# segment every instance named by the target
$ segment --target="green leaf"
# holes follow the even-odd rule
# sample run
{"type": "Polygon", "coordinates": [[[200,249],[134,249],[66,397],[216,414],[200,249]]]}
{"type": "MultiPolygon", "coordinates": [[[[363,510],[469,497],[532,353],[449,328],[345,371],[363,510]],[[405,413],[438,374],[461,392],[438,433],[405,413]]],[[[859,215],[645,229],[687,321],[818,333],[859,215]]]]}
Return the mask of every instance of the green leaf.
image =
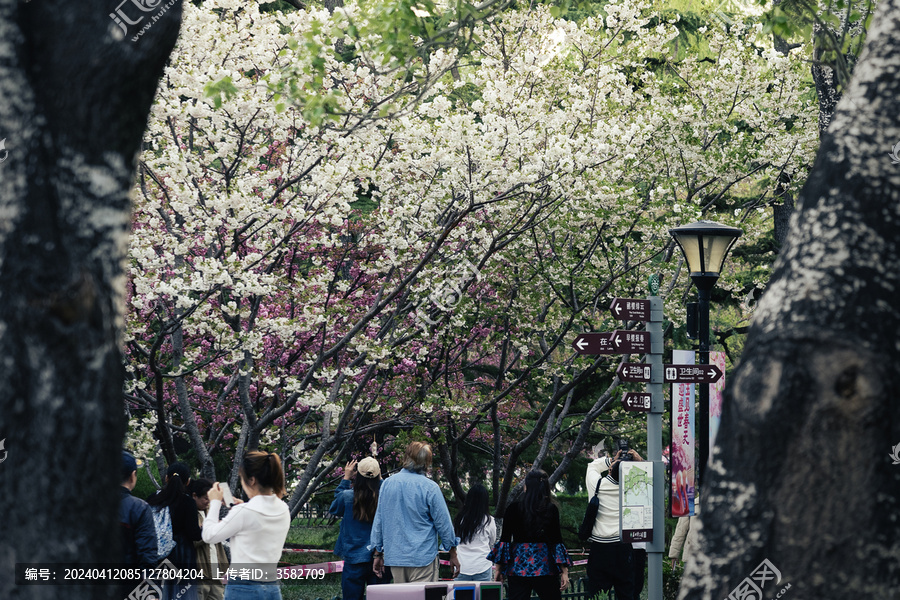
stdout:
{"type": "Polygon", "coordinates": [[[218,81],[207,83],[204,87],[204,93],[205,97],[212,98],[215,109],[221,108],[223,95],[226,99],[230,99],[236,95],[238,90],[234,85],[231,78],[227,76],[218,81]]]}

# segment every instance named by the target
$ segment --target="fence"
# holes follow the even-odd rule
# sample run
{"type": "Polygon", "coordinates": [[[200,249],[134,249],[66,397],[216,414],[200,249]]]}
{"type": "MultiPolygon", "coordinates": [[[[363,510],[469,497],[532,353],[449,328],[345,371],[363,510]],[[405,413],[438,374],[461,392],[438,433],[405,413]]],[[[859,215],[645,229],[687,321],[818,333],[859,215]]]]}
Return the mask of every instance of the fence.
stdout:
{"type": "Polygon", "coordinates": [[[331,525],[337,521],[337,518],[329,513],[325,507],[309,505],[304,505],[297,514],[296,518],[306,520],[306,526],[311,527],[326,527],[331,525]]]}
{"type": "MultiPolygon", "coordinates": [[[[588,580],[585,576],[575,581],[570,581],[567,591],[561,594],[562,599],[579,600],[589,600],[587,593],[587,584],[588,580]]],[[[606,597],[603,593],[594,596],[594,600],[615,600],[615,593],[611,589],[606,597]]],[[[538,596],[532,596],[532,600],[536,599],[538,596]]]]}

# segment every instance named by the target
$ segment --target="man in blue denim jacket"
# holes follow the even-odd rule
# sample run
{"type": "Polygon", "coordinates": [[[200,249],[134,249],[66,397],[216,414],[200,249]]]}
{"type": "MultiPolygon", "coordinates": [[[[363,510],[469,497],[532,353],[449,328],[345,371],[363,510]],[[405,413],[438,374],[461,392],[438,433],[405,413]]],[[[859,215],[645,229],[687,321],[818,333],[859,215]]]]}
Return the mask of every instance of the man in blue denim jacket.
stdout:
{"type": "Polygon", "coordinates": [[[404,466],[401,472],[385,480],[381,488],[370,540],[369,548],[375,550],[373,569],[380,576],[385,566],[390,566],[395,583],[438,581],[438,549],[450,551],[450,561],[454,577],[459,574],[460,565],[455,551],[459,541],[455,534],[450,514],[438,485],[426,476],[425,471],[431,466],[433,455],[430,446],[422,442],[412,442],[406,450],[404,466]]]}

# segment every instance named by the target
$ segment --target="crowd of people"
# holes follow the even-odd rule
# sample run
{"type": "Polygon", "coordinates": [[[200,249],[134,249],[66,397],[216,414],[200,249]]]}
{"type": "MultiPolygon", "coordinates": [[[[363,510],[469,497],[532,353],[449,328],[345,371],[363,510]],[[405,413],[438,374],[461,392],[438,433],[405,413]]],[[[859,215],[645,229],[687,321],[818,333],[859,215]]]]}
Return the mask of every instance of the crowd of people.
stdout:
{"type": "MultiPolygon", "coordinates": [[[[573,564],[562,541],[559,509],[552,495],[548,475],[542,470],[531,470],[525,477],[522,494],[505,509],[501,531],[490,513],[488,490],[478,482],[466,494],[464,505],[453,520],[438,484],[426,475],[434,458],[430,445],[413,441],[406,450],[401,471],[383,480],[378,460],[370,457],[347,463],[328,512],[342,519],[334,554],[344,560],[341,578],[342,600],[362,600],[370,584],[438,581],[439,551],[448,552],[453,577],[459,581],[505,581],[509,600],[528,600],[534,593],[542,600],[559,600],[569,583],[569,567],[573,564]]],[[[290,512],[283,498],[285,482],[280,460],[277,454],[256,451],[247,453],[240,468],[241,486],[248,500],[233,499],[230,507],[222,506],[228,492],[207,479],[192,479],[187,465],[175,462],[167,469],[164,487],[145,502],[130,494],[136,485],[139,462],[129,453],[123,452],[122,500],[120,506],[123,554],[127,563],[151,567],[166,559],[176,567],[203,569],[203,581],[167,582],[162,592],[164,600],[281,600],[281,595],[275,571],[290,526],[290,512]],[[230,565],[262,565],[257,579],[231,579],[223,586],[220,575],[230,566],[224,541],[230,541],[230,565]]],[[[619,451],[612,457],[597,458],[587,466],[586,486],[600,501],[591,532],[587,570],[587,597],[614,589],[617,600],[638,600],[645,577],[646,553],[641,545],[624,542],[619,535],[619,468],[622,460],[643,460],[635,450],[619,451]]],[[[694,542],[688,518],[680,521],[670,554],[674,568],[681,542],[687,538],[686,555],[694,542]]]]}
{"type": "MultiPolygon", "coordinates": [[[[132,454],[123,451],[123,475],[120,508],[122,555],[126,564],[148,568],[154,567],[167,560],[173,569],[202,570],[203,579],[165,580],[159,600],[282,600],[275,568],[280,559],[290,524],[290,510],[282,498],[285,491],[284,474],[279,455],[255,450],[246,454],[239,469],[241,486],[247,501],[231,497],[231,506],[224,510],[223,502],[228,491],[206,479],[192,479],[187,465],[176,461],[166,470],[165,486],[145,502],[131,495],[137,480],[138,462],[132,454]],[[235,577],[223,586],[220,575],[233,565],[262,567],[253,571],[253,578],[235,577]],[[227,539],[230,545],[230,560],[223,544],[227,539]]],[[[132,591],[123,589],[123,599],[132,591]]]]}

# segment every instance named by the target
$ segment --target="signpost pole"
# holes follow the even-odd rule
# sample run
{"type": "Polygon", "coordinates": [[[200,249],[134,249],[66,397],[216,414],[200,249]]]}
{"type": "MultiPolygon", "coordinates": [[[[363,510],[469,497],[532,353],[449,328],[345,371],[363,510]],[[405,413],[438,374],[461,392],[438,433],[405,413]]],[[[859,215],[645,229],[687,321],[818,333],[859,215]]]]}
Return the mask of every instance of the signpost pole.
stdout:
{"type": "MultiPolygon", "coordinates": [[[[699,408],[699,417],[698,422],[699,432],[700,460],[698,475],[698,485],[705,483],[705,470],[709,455],[709,384],[698,384],[699,408]]],[[[709,305],[711,286],[703,285],[697,282],[699,304],[698,308],[699,318],[699,358],[698,363],[702,366],[709,366],[709,357],[710,343],[709,334],[710,330],[709,323],[710,310],[709,305]]]]}
{"type": "MultiPolygon", "coordinates": [[[[662,417],[664,410],[663,379],[663,301],[658,295],[649,296],[651,313],[645,329],[650,332],[650,352],[646,356],[651,369],[651,380],[646,387],[651,396],[651,403],[647,421],[648,459],[653,463],[653,540],[647,544],[648,562],[648,600],[663,600],[663,554],[665,550],[665,540],[664,515],[665,471],[662,459],[662,417]]],[[[651,285],[651,294],[656,292],[651,285]]]]}

